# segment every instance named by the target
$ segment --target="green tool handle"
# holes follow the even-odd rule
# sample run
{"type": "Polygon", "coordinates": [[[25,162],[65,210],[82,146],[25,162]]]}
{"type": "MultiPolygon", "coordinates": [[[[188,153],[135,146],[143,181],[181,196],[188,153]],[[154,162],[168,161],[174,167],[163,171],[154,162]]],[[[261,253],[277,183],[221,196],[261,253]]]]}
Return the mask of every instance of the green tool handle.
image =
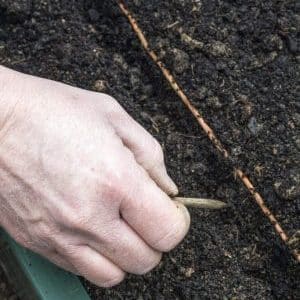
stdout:
{"type": "Polygon", "coordinates": [[[81,283],[78,277],[61,269],[38,255],[20,246],[5,232],[0,227],[0,263],[10,283],[21,300],[91,300],[81,283]]]}

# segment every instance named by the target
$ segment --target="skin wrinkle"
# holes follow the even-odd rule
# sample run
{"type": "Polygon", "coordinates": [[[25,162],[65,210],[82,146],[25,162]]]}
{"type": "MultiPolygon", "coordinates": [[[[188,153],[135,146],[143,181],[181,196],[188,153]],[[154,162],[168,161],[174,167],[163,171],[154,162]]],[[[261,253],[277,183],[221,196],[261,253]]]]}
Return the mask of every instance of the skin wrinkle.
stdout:
{"type": "MultiPolygon", "coordinates": [[[[19,188],[23,191],[18,190],[16,193],[18,194],[22,193],[22,195],[27,195],[28,193],[32,195],[36,199],[43,199],[47,194],[42,192],[35,188],[33,184],[26,180],[15,172],[12,172],[12,169],[7,166],[4,162],[5,161],[0,159],[1,165],[6,174],[7,175],[3,177],[6,179],[10,176],[13,178],[16,183],[22,182],[23,187],[19,188]]],[[[17,218],[16,222],[19,223],[19,227],[25,227],[20,224],[20,219],[25,220],[29,224],[31,224],[30,227],[34,228],[39,224],[43,224],[45,221],[41,214],[32,217],[33,210],[28,211],[24,202],[24,206],[22,201],[17,201],[19,207],[21,205],[20,209],[18,209],[18,213],[16,214],[17,218]],[[22,211],[22,215],[18,214],[22,211]],[[34,226],[35,224],[35,227],[31,227],[34,226]]],[[[49,248],[49,244],[44,241],[39,241],[40,247],[49,248]],[[41,244],[46,243],[43,245],[41,244]]],[[[16,211],[16,208],[12,206],[13,201],[6,201],[7,205],[10,205],[11,211],[16,211]]],[[[33,238],[36,236],[31,232],[27,232],[27,234],[33,238]]],[[[8,195],[7,200],[16,198],[18,198],[14,196],[8,195]]],[[[28,244],[34,244],[34,242],[28,242],[28,244]]],[[[25,201],[25,196],[23,196],[23,201],[25,201]]],[[[14,184],[12,185],[15,187],[18,185],[14,184]]],[[[51,217],[54,222],[55,218],[51,217]]],[[[46,210],[49,211],[49,209],[46,210]]]]}
{"type": "MultiPolygon", "coordinates": [[[[166,236],[165,234],[158,238],[157,241],[153,241],[153,247],[156,248],[160,248],[160,246],[159,245],[163,243],[164,245],[166,240],[167,241],[176,241],[176,236],[177,236],[179,232],[174,231],[170,231],[166,236]]],[[[163,252],[167,252],[174,248],[174,243],[171,243],[169,242],[169,247],[165,248],[163,251],[163,252]]],[[[177,223],[179,224],[174,224],[173,228],[179,228],[181,227],[177,225],[181,225],[181,223],[177,223]]]]}
{"type": "MultiPolygon", "coordinates": [[[[4,212],[4,213],[1,218],[0,221],[1,226],[6,227],[5,225],[8,221],[7,216],[14,211],[11,205],[8,201],[6,201],[7,199],[2,196],[0,196],[0,203],[1,211],[4,212]]],[[[18,214],[15,218],[15,222],[20,226],[20,220],[18,214]]]]}
{"type": "MultiPolygon", "coordinates": [[[[116,273],[112,276],[107,277],[107,273],[103,274],[103,270],[97,268],[97,272],[101,274],[101,277],[106,277],[106,279],[101,281],[101,285],[102,287],[106,287],[107,283],[113,281],[111,280],[116,280],[115,283],[117,283],[121,281],[124,277],[124,272],[103,256],[99,254],[89,247],[85,245],[81,245],[78,249],[78,251],[71,254],[71,259],[76,261],[79,260],[79,265],[78,263],[77,268],[81,275],[87,277],[89,276],[89,268],[95,261],[104,260],[104,265],[108,265],[109,264],[111,268],[110,267],[109,273],[116,273]],[[94,258],[92,262],[92,260],[88,260],[87,262],[83,262],[81,257],[83,252],[84,256],[88,251],[91,255],[92,253],[91,258],[94,258]]],[[[94,267],[93,265],[92,268],[94,267]]]]}
{"type": "MultiPolygon", "coordinates": [[[[121,251],[120,253],[120,248],[116,248],[111,245],[116,244],[118,244],[114,242],[117,241],[124,240],[124,235],[123,237],[119,237],[117,232],[119,232],[117,230],[113,230],[109,233],[111,234],[108,238],[104,246],[100,248],[95,245],[99,244],[97,240],[94,241],[96,242],[90,242],[88,245],[93,249],[100,253],[105,257],[115,263],[116,263],[116,261],[122,259],[123,261],[127,261],[131,259],[131,253],[126,251],[121,251]],[[117,260],[113,257],[115,257],[119,258],[117,260]],[[114,237],[113,239],[110,237],[114,237]]],[[[144,262],[145,262],[145,258],[141,252],[137,252],[135,256],[135,264],[138,265],[143,266],[144,262]]],[[[134,247],[132,243],[128,238],[127,244],[127,248],[129,244],[132,247],[134,247]]],[[[134,246],[138,248],[138,249],[143,247],[142,246],[138,244],[134,246]]],[[[134,273],[138,274],[142,272],[137,270],[134,273]]],[[[144,243],[143,239],[142,241],[141,239],[142,244],[144,243]]],[[[152,270],[153,266],[151,266],[152,270]]],[[[145,245],[147,245],[146,242],[145,245]]],[[[126,248],[123,249],[126,250],[126,248]]],[[[143,269],[144,271],[144,266],[143,269]]]]}
{"type": "MultiPolygon", "coordinates": [[[[12,224],[11,223],[8,217],[10,214],[14,212],[14,210],[10,203],[7,200],[7,204],[6,202],[2,202],[1,205],[1,212],[5,211],[6,212],[0,219],[0,225],[6,229],[13,237],[14,235],[15,240],[20,241],[25,241],[26,239],[26,234],[24,231],[14,230],[14,224],[17,225],[16,228],[25,228],[25,226],[23,226],[23,221],[21,221],[21,219],[18,214],[16,214],[12,224]],[[5,203],[6,205],[3,204],[5,203]]],[[[1,195],[0,200],[5,201],[5,199],[1,195]]]]}
{"type": "MultiPolygon", "coordinates": [[[[17,102],[10,111],[6,114],[5,115],[4,119],[0,123],[0,144],[1,146],[1,141],[5,139],[5,138],[9,133],[10,129],[11,131],[14,126],[14,124],[13,117],[17,106],[17,102]]],[[[1,121],[1,117],[0,119],[1,121]]]]}
{"type": "MultiPolygon", "coordinates": [[[[15,186],[13,187],[19,186],[20,182],[23,186],[13,192],[19,194],[20,194],[20,189],[22,189],[22,194],[27,196],[28,192],[31,195],[36,195],[40,196],[37,198],[42,198],[42,194],[36,189],[32,186],[32,184],[16,172],[12,171],[12,169],[8,167],[0,157],[1,166],[6,172],[7,176],[11,176],[14,181],[19,184],[12,185],[15,186]]],[[[29,211],[27,211],[25,205],[21,205],[23,204],[22,202],[18,201],[18,205],[20,205],[25,217],[27,216],[29,211]],[[23,211],[24,210],[26,210],[26,212],[23,211]]]]}

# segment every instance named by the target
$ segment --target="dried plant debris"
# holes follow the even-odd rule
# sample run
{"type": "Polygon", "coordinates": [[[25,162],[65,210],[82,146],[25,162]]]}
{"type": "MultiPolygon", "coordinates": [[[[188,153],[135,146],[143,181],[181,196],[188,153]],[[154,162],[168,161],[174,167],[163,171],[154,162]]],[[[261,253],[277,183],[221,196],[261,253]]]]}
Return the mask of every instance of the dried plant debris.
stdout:
{"type": "Polygon", "coordinates": [[[178,197],[174,197],[173,200],[179,202],[184,205],[188,207],[194,208],[209,209],[221,209],[227,207],[227,204],[221,201],[212,199],[198,198],[178,197]]]}

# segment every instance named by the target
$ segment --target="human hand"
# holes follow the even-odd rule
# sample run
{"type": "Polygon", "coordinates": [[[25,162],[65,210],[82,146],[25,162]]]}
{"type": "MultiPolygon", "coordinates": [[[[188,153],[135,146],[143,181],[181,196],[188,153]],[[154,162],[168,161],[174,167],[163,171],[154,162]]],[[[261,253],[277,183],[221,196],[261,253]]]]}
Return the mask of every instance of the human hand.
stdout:
{"type": "Polygon", "coordinates": [[[179,243],[188,231],[190,221],[189,215],[185,207],[171,200],[168,195],[177,194],[177,188],[166,172],[162,150],[157,141],[130,117],[113,98],[107,95],[83,90],[55,82],[22,74],[0,67],[0,225],[6,229],[12,237],[22,245],[46,257],[53,262],[69,271],[82,275],[99,286],[107,287],[119,283],[124,277],[125,272],[140,274],[146,273],[159,263],[162,252],[169,251],[179,243]]]}

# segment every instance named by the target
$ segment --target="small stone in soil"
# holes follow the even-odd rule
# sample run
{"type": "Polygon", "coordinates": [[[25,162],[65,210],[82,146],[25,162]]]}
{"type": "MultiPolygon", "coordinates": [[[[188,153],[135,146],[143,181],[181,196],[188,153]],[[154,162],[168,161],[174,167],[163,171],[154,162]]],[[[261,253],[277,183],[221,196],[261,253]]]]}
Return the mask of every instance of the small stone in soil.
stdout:
{"type": "Polygon", "coordinates": [[[115,63],[117,65],[122,67],[122,69],[126,70],[128,69],[128,65],[124,58],[121,54],[117,53],[114,53],[113,56],[113,63],[115,63]]]}
{"type": "Polygon", "coordinates": [[[197,97],[201,100],[203,100],[207,95],[207,91],[208,91],[207,87],[203,86],[201,86],[197,92],[197,97]]]}
{"type": "Polygon", "coordinates": [[[205,48],[207,48],[207,52],[215,57],[229,57],[232,51],[231,50],[227,45],[219,41],[216,41],[211,43],[205,48]]]}
{"type": "Polygon", "coordinates": [[[190,66],[189,55],[185,52],[179,49],[175,49],[177,48],[173,49],[174,58],[174,62],[173,67],[176,73],[180,74],[187,70],[189,67],[190,66]]]}
{"type": "Polygon", "coordinates": [[[220,102],[219,97],[215,96],[212,96],[208,98],[207,101],[208,105],[213,108],[218,109],[222,107],[222,103],[220,102]]]}
{"type": "Polygon", "coordinates": [[[195,272],[194,268],[188,267],[190,268],[186,268],[184,272],[185,277],[190,278],[191,277],[194,272],[195,274],[195,272]]]}
{"type": "Polygon", "coordinates": [[[274,188],[277,195],[281,198],[285,200],[292,200],[300,196],[300,174],[299,170],[295,169],[290,169],[284,178],[277,180],[274,184],[274,188]]]}
{"type": "Polygon", "coordinates": [[[260,123],[259,125],[255,117],[251,117],[249,121],[247,126],[250,132],[254,135],[256,135],[260,130],[262,126],[260,123]]]}
{"type": "Polygon", "coordinates": [[[191,170],[193,174],[194,172],[198,175],[202,175],[201,176],[205,174],[206,173],[208,169],[206,165],[200,162],[196,162],[191,164],[191,170]]]}
{"type": "Polygon", "coordinates": [[[95,91],[100,92],[102,92],[106,90],[107,86],[107,82],[103,80],[96,80],[94,84],[94,87],[93,87],[95,91]]]}

